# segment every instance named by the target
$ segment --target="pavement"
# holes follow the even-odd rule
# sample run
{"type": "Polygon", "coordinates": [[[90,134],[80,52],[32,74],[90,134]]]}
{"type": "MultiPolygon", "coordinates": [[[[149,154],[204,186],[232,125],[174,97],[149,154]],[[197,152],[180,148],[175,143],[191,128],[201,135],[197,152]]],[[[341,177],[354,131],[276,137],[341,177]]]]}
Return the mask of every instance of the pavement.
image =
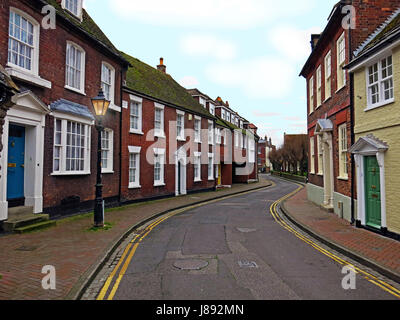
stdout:
{"type": "Polygon", "coordinates": [[[341,219],[333,213],[329,213],[313,203],[307,200],[307,192],[305,188],[292,197],[282,203],[281,208],[288,218],[298,226],[305,231],[332,248],[373,269],[395,281],[400,283],[400,242],[383,236],[364,229],[355,227],[345,220],[341,219]]]}
{"type": "Polygon", "coordinates": [[[93,224],[93,214],[88,214],[57,221],[57,226],[48,229],[21,235],[0,235],[0,300],[33,300],[76,299],[86,283],[98,268],[133,229],[160,215],[172,210],[219,198],[260,188],[264,188],[272,185],[264,176],[258,183],[235,185],[228,189],[223,189],[213,192],[207,192],[131,205],[106,211],[106,222],[110,223],[111,228],[107,230],[95,231],[90,230],[93,224]],[[41,283],[46,274],[41,274],[44,266],[54,266],[56,273],[56,290],[44,290],[41,283]]]}
{"type": "Polygon", "coordinates": [[[227,301],[246,300],[384,300],[400,298],[399,285],[392,282],[328,248],[323,246],[280,216],[275,207],[278,201],[298,189],[298,184],[271,177],[275,184],[268,188],[213,202],[163,217],[152,224],[136,230],[118,249],[120,253],[110,259],[90,285],[83,296],[84,300],[104,299],[111,300],[222,300],[227,301]],[[355,275],[355,290],[346,290],[344,283],[343,265],[340,259],[344,259],[358,269],[368,273],[370,277],[366,277],[361,273],[355,275]]]}

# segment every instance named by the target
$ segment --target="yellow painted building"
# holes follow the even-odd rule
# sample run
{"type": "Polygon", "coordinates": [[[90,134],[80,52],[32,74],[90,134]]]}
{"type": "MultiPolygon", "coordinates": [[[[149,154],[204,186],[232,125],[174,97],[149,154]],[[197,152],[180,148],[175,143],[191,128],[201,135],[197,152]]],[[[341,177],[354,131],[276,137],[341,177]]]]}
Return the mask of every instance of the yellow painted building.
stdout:
{"type": "Polygon", "coordinates": [[[349,64],[348,68],[353,75],[354,91],[354,124],[355,142],[350,151],[355,155],[357,188],[357,215],[356,219],[359,224],[368,228],[377,229],[396,236],[400,235],[400,12],[398,11],[356,51],[356,58],[349,64]]]}

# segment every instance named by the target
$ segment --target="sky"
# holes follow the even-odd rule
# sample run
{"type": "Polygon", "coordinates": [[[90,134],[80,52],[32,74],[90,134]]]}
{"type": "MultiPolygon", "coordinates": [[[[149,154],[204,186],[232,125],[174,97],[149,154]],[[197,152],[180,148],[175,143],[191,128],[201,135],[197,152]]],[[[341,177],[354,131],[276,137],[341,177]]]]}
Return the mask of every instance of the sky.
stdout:
{"type": "Polygon", "coordinates": [[[307,133],[306,90],[306,82],[299,74],[311,51],[310,41],[312,33],[319,33],[323,31],[330,13],[337,0],[288,0],[284,1],[268,0],[141,0],[84,0],[84,6],[95,21],[117,48],[154,67],[159,64],[159,58],[163,57],[168,73],[185,88],[196,88],[214,99],[219,96],[225,101],[229,101],[230,107],[259,128],[258,135],[271,137],[274,144],[278,146],[282,144],[284,133],[307,133]]]}

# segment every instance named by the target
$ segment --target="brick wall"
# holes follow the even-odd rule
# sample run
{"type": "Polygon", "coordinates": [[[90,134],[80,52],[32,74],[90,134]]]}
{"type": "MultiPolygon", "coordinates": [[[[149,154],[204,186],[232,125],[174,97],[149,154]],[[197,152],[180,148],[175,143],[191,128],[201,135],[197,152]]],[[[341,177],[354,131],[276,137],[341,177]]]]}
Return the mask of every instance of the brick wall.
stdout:
{"type": "MultiPolygon", "coordinates": [[[[40,28],[39,61],[39,76],[53,83],[51,89],[44,88],[17,81],[17,84],[32,91],[41,101],[48,105],[61,98],[83,105],[92,111],[91,98],[97,96],[101,83],[101,66],[103,61],[108,63],[115,68],[115,104],[120,105],[121,72],[123,68],[120,61],[108,53],[92,40],[82,34],[74,32],[69,26],[62,24],[61,19],[57,19],[57,26],[55,30],[47,30],[40,28]],[[84,48],[86,55],[85,80],[85,96],[65,88],[65,75],[66,45],[67,41],[71,41],[84,48]]],[[[97,149],[97,132],[93,125],[91,135],[91,175],[62,177],[51,175],[53,170],[53,156],[54,118],[48,114],[46,118],[46,125],[44,141],[45,145],[43,190],[44,208],[49,208],[59,206],[62,200],[71,196],[78,196],[83,201],[93,200],[95,189],[97,149]]],[[[31,1],[3,0],[0,6],[0,64],[7,65],[9,6],[20,9],[40,23],[43,17],[38,8],[33,7],[31,1]]],[[[104,191],[104,197],[117,197],[119,192],[119,124],[120,114],[110,109],[104,121],[105,127],[114,130],[114,173],[103,175],[104,191]]]]}

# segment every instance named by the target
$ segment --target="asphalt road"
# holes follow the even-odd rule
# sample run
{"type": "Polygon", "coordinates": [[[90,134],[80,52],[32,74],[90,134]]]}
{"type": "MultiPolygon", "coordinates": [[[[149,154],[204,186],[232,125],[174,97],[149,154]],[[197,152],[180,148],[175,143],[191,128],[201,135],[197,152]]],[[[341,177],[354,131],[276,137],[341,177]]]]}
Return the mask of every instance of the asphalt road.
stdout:
{"type": "Polygon", "coordinates": [[[113,282],[110,287],[115,291],[114,300],[248,300],[256,299],[267,300],[337,299],[346,300],[371,299],[375,300],[396,298],[364,278],[357,276],[355,290],[344,290],[342,286],[343,274],[341,265],[294,236],[275,221],[270,212],[270,206],[277,200],[297,189],[295,184],[272,178],[276,182],[276,186],[263,190],[209,204],[177,215],[164,221],[153,229],[137,247],[118,285],[113,282]],[[192,268],[204,266],[199,270],[182,270],[176,266],[192,268]]]}

